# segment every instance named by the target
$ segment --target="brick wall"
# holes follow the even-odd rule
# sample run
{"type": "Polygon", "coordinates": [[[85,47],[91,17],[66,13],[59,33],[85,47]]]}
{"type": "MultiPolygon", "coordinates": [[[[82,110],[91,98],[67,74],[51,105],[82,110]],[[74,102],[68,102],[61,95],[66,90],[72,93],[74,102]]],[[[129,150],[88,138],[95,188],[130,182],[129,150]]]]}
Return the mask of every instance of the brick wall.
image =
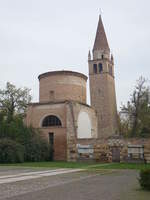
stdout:
{"type": "Polygon", "coordinates": [[[81,102],[86,103],[86,80],[83,78],[79,76],[71,75],[56,74],[49,76],[40,79],[39,97],[39,101],[41,102],[45,102],[54,101],[52,102],[59,101],[70,100],[77,101],[81,102]]]}
{"type": "Polygon", "coordinates": [[[89,63],[89,72],[90,88],[91,106],[97,111],[98,121],[98,132],[99,138],[107,138],[113,135],[115,135],[118,130],[117,119],[117,115],[116,96],[115,91],[114,72],[114,68],[113,64],[110,59],[98,59],[94,60],[90,60],[89,63]],[[100,74],[98,67],[99,62],[100,63],[101,63],[103,67],[103,70],[100,74]],[[97,64],[97,73],[94,73],[93,68],[93,64],[97,64]],[[112,75],[109,74],[109,66],[113,67],[112,68],[112,75]]]}
{"type": "Polygon", "coordinates": [[[38,104],[31,104],[28,108],[26,120],[26,123],[28,126],[31,125],[35,128],[39,128],[40,131],[42,136],[46,138],[49,142],[49,133],[53,133],[54,135],[54,160],[66,160],[67,158],[67,147],[66,120],[66,110],[65,103],[61,103],[57,104],[42,104],[44,105],[38,104]],[[62,127],[42,127],[42,120],[49,115],[54,115],[58,117],[61,121],[62,125],[62,127]]]}

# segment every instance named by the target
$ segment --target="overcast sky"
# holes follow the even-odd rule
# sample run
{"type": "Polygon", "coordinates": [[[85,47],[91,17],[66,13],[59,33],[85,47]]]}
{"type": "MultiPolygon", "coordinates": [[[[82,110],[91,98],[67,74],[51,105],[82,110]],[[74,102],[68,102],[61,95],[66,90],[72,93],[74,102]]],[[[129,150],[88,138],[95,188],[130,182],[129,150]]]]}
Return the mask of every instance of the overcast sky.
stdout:
{"type": "MultiPolygon", "coordinates": [[[[102,10],[102,17],[110,47],[114,55],[115,65],[115,75],[116,89],[118,108],[120,107],[121,102],[126,103],[132,91],[136,81],[141,74],[148,79],[150,76],[150,0],[87,0],[0,0],[0,88],[4,88],[7,81],[12,83],[19,87],[26,86],[32,89],[33,101],[38,101],[38,74],[53,70],[71,70],[80,72],[88,75],[87,55],[89,49],[92,49],[94,41],[100,10],[102,10]]],[[[88,104],[89,102],[89,92],[88,94],[88,104]]]]}

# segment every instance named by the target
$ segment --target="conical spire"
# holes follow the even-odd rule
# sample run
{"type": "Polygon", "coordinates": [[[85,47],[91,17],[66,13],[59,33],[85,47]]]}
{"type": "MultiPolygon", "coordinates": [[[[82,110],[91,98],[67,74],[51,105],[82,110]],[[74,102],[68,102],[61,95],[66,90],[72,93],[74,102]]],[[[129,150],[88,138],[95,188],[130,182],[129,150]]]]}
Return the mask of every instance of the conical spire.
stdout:
{"type": "Polygon", "coordinates": [[[101,16],[100,14],[99,19],[99,20],[97,28],[96,36],[94,44],[93,51],[98,50],[106,51],[110,51],[107,39],[104,28],[101,16]]]}

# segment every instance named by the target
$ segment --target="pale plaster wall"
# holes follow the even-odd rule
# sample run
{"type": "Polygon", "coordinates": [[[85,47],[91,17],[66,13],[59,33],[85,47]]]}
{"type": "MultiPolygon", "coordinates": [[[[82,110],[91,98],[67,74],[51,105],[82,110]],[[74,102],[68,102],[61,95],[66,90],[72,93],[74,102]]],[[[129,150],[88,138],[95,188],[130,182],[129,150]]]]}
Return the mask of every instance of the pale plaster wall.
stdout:
{"type": "Polygon", "coordinates": [[[87,112],[83,111],[82,110],[79,114],[77,123],[78,127],[77,132],[77,138],[91,138],[92,136],[91,132],[92,130],[91,131],[92,127],[91,124],[91,120],[87,112]]]}

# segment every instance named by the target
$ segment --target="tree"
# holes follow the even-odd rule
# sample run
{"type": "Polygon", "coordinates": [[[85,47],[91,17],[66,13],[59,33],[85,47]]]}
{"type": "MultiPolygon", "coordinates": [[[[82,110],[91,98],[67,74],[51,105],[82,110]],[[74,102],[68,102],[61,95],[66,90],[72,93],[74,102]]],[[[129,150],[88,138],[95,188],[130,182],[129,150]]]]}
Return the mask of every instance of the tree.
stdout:
{"type": "Polygon", "coordinates": [[[16,88],[16,86],[8,82],[7,81],[6,87],[4,90],[0,89],[0,109],[7,117],[8,121],[11,121],[15,113],[20,114],[20,113],[24,113],[27,107],[27,105],[31,100],[30,89],[26,88],[16,88]]]}
{"type": "Polygon", "coordinates": [[[128,101],[127,106],[123,105],[121,109],[125,112],[128,113],[128,118],[130,126],[130,134],[132,137],[136,136],[140,136],[142,132],[144,129],[148,131],[150,134],[150,101],[149,97],[150,91],[148,86],[146,86],[147,81],[146,80],[146,79],[141,76],[137,81],[137,83],[131,97],[130,101],[128,101]]]}
{"type": "Polygon", "coordinates": [[[7,120],[3,120],[0,124],[0,163],[3,162],[16,162],[31,161],[46,161],[50,159],[49,152],[50,151],[48,142],[46,138],[42,136],[39,130],[32,127],[28,127],[24,124],[22,118],[18,115],[13,117],[13,120],[8,123],[8,121],[7,120]]]}
{"type": "Polygon", "coordinates": [[[128,113],[124,111],[120,111],[122,112],[119,112],[118,121],[119,132],[121,136],[128,137],[129,137],[130,129],[130,121],[128,115],[128,113]]]}
{"type": "Polygon", "coordinates": [[[49,145],[47,140],[41,136],[41,134],[39,130],[32,127],[28,127],[24,124],[22,115],[19,114],[24,113],[26,109],[28,104],[31,100],[30,91],[28,88],[17,88],[13,84],[7,83],[5,90],[0,90],[0,163],[9,162],[37,161],[45,161],[49,160],[49,145]]]}

